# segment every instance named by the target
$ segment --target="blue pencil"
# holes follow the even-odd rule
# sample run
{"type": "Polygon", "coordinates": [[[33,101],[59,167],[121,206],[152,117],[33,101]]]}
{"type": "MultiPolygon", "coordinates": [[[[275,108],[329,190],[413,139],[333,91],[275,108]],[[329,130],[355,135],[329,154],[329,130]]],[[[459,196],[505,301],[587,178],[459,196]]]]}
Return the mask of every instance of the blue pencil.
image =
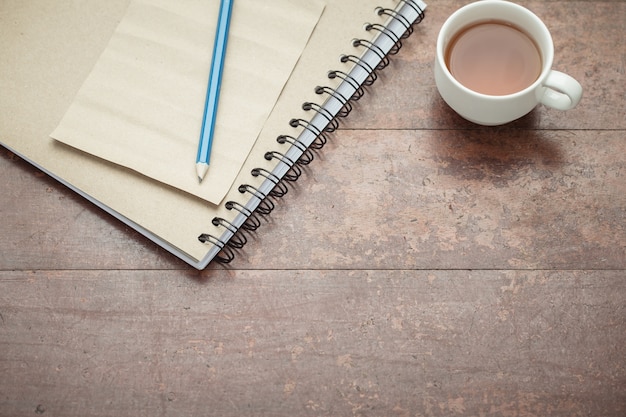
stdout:
{"type": "Polygon", "coordinates": [[[196,161],[196,169],[199,181],[202,182],[208,170],[217,112],[221,83],[226,51],[228,35],[234,0],[221,0],[220,8],[213,51],[212,61],[208,84],[202,125],[196,161]]]}

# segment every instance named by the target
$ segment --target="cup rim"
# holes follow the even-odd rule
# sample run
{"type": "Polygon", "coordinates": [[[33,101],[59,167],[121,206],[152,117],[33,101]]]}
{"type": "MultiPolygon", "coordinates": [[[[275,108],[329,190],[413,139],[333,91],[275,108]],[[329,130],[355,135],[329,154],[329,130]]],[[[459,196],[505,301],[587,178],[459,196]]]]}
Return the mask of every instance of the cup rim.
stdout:
{"type": "MultiPolygon", "coordinates": [[[[530,91],[535,90],[543,81],[551,71],[554,54],[554,47],[551,35],[545,23],[535,14],[527,8],[516,3],[506,0],[478,0],[463,6],[452,13],[443,24],[438,34],[436,48],[436,57],[442,70],[455,86],[468,93],[487,98],[502,100],[526,94],[530,91]],[[492,95],[478,92],[467,87],[458,81],[450,72],[445,62],[444,41],[444,37],[452,24],[457,17],[471,9],[478,7],[483,7],[494,4],[505,4],[509,7],[513,7],[530,17],[544,33],[547,44],[547,50],[541,46],[537,45],[541,50],[542,56],[542,71],[535,81],[530,85],[523,89],[516,92],[504,95],[492,95]]],[[[517,25],[516,21],[509,23],[517,25]]],[[[476,20],[473,22],[478,22],[481,20],[476,20]]],[[[537,40],[533,40],[538,44],[537,40]]]]}

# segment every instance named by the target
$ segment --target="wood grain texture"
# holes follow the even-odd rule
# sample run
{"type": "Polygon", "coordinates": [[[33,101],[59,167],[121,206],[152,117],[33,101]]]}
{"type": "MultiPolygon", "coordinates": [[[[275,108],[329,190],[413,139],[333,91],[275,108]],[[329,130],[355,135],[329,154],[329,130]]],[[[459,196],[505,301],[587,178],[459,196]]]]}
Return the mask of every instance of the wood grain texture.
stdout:
{"type": "Polygon", "coordinates": [[[546,21],[555,39],[555,68],[575,76],[586,90],[579,107],[566,113],[539,107],[525,117],[504,127],[482,128],[464,121],[447,108],[436,91],[432,74],[435,39],[442,22],[465,1],[443,0],[430,4],[426,18],[337,131],[263,223],[229,267],[215,264],[198,273],[7,151],[0,153],[0,416],[386,416],[624,416],[626,412],[626,118],[626,59],[625,40],[626,1],[529,1],[524,3],[546,21]]]}
{"type": "Polygon", "coordinates": [[[433,131],[346,131],[338,133],[322,157],[299,182],[293,197],[287,194],[283,206],[272,215],[272,222],[258,236],[259,245],[251,244],[242,254],[241,264],[300,269],[313,265],[323,268],[352,268],[531,269],[573,268],[578,269],[624,269],[626,260],[626,184],[624,180],[626,147],[622,132],[606,131],[587,132],[569,131],[529,131],[506,128],[492,129],[433,131]],[[284,255],[273,258],[274,251],[284,255]]]}
{"type": "Polygon", "coordinates": [[[259,271],[217,272],[200,281],[193,274],[136,272],[7,272],[0,274],[2,377],[0,402],[4,415],[30,415],[44,409],[47,416],[130,415],[140,416],[270,415],[487,415],[616,416],[626,412],[625,324],[626,284],[622,272],[543,271],[360,271],[259,271]]]}

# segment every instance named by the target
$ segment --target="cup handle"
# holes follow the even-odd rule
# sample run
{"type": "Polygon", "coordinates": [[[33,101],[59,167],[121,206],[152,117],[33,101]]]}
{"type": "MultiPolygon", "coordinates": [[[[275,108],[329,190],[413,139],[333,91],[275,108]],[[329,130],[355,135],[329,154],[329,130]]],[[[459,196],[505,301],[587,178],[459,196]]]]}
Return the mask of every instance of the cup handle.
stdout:
{"type": "Polygon", "coordinates": [[[579,102],[582,96],[582,85],[572,77],[564,73],[552,69],[544,83],[545,91],[540,101],[545,105],[560,110],[568,110],[574,108],[579,102]]]}

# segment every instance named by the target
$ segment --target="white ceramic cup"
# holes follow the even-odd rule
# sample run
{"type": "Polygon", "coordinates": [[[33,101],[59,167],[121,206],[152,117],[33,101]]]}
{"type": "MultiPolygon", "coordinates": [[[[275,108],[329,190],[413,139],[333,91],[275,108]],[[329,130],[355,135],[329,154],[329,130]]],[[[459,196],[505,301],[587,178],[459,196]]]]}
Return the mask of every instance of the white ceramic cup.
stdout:
{"type": "Polygon", "coordinates": [[[520,5],[504,0],[480,0],[460,8],[449,17],[443,25],[437,39],[435,64],[434,69],[436,85],[444,101],[462,117],[472,122],[483,125],[497,125],[504,124],[524,116],[540,103],[561,110],[567,110],[576,106],[582,97],[582,87],[573,77],[552,69],[554,50],[553,41],[545,24],[533,13],[520,5]],[[454,78],[445,62],[445,55],[448,44],[459,31],[473,24],[490,20],[494,20],[507,22],[521,29],[533,38],[540,51],[542,62],[542,70],[537,80],[527,88],[511,94],[499,96],[483,94],[467,88],[454,78]]]}

